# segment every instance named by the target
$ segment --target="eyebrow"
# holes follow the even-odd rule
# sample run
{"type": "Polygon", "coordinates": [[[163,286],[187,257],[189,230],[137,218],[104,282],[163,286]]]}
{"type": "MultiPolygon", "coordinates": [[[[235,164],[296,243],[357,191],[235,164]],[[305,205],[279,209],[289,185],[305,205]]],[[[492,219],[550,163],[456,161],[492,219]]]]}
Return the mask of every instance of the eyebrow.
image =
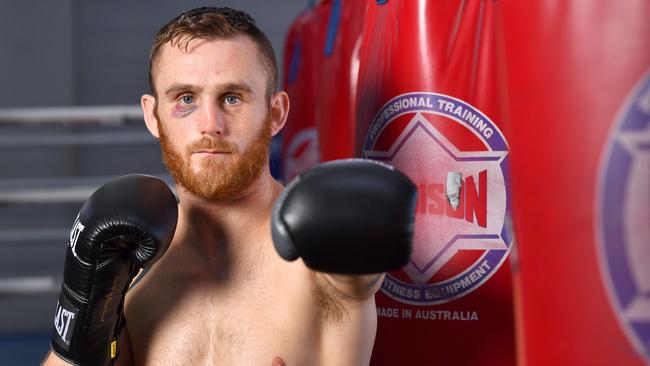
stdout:
{"type": "Polygon", "coordinates": [[[168,96],[175,96],[180,93],[182,92],[189,91],[193,91],[200,90],[200,88],[198,88],[190,84],[172,84],[165,92],[164,94],[168,96]]]}
{"type": "Polygon", "coordinates": [[[225,83],[220,85],[219,84],[218,90],[221,92],[231,92],[248,93],[252,94],[253,92],[252,88],[246,83],[242,81],[238,82],[225,83]]]}

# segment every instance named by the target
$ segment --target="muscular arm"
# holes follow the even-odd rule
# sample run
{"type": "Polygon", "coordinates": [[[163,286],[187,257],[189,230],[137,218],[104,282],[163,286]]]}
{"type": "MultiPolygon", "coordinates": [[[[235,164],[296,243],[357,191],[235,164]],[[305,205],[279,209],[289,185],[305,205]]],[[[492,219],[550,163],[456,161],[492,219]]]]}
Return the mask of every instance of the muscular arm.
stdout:
{"type": "Polygon", "coordinates": [[[321,338],[319,355],[317,364],[328,365],[369,365],[377,328],[377,319],[374,295],[379,288],[384,277],[384,273],[368,275],[337,275],[312,272],[315,283],[315,298],[317,302],[319,318],[319,326],[321,338]]]}
{"type": "Polygon", "coordinates": [[[325,282],[326,280],[334,290],[345,298],[350,299],[364,300],[373,297],[380,287],[385,275],[385,273],[365,275],[341,275],[335,274],[317,273],[317,277],[321,277],[325,282]]]}

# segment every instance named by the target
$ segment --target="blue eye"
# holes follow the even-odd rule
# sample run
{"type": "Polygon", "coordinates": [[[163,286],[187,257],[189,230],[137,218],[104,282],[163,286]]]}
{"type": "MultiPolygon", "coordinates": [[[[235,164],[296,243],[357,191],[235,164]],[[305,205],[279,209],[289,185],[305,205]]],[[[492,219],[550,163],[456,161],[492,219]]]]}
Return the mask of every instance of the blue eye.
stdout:
{"type": "Polygon", "coordinates": [[[233,105],[238,103],[239,102],[239,98],[238,97],[233,95],[228,95],[230,96],[226,96],[225,100],[226,104],[233,105]]]}
{"type": "Polygon", "coordinates": [[[193,97],[190,95],[185,95],[180,98],[181,102],[185,104],[192,104],[193,102],[193,97]]]}

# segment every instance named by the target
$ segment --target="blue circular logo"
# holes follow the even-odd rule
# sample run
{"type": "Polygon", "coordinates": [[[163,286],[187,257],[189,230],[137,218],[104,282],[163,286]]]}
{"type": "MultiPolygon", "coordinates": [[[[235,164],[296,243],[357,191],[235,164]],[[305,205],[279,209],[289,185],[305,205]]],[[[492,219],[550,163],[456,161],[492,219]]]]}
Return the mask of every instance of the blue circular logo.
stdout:
{"type": "Polygon", "coordinates": [[[607,287],[610,300],[615,310],[619,323],[637,350],[646,360],[650,360],[650,73],[647,73],[636,86],[620,112],[616,124],[610,133],[608,147],[603,160],[600,175],[600,186],[597,192],[596,228],[599,245],[600,267],[607,287]]]}

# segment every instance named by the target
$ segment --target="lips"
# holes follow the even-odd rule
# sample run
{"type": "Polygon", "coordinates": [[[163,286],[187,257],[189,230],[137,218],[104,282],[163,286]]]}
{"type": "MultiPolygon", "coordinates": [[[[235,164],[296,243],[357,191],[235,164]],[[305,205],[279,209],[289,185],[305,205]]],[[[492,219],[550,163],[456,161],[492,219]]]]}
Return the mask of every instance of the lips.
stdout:
{"type": "Polygon", "coordinates": [[[232,153],[230,151],[212,150],[200,150],[193,153],[204,154],[228,154],[232,153]]]}

